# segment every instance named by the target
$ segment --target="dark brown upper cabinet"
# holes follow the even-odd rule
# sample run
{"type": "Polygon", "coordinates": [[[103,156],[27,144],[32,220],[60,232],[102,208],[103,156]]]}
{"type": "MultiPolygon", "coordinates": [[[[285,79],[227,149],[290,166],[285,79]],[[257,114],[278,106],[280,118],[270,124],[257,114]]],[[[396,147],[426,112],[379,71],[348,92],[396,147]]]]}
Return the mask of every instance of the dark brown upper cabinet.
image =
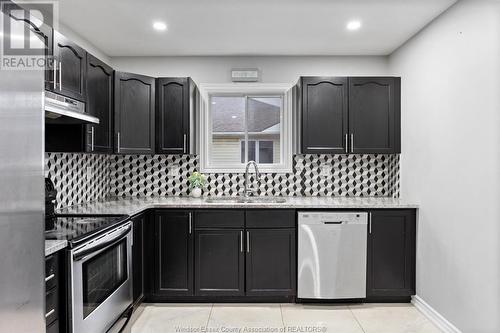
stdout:
{"type": "MultiPolygon", "coordinates": [[[[17,4],[5,1],[6,2],[2,2],[2,11],[8,15],[13,21],[24,22],[26,28],[30,30],[34,35],[40,39],[44,46],[43,50],[40,51],[44,53],[46,60],[45,83],[45,89],[50,90],[54,89],[54,74],[52,70],[53,41],[53,28],[45,23],[40,24],[31,20],[31,18],[28,12],[23,13],[24,9],[17,4]]],[[[19,55],[19,52],[22,52],[22,49],[16,50],[16,55],[19,55]]],[[[29,50],[30,53],[33,50],[29,50]]]]}
{"type": "Polygon", "coordinates": [[[186,154],[195,153],[191,147],[194,133],[190,124],[194,122],[194,116],[195,100],[197,92],[196,84],[189,78],[158,78],[156,81],[157,102],[156,121],[156,152],[162,154],[186,154]]]}
{"type": "Polygon", "coordinates": [[[376,301],[406,299],[415,294],[415,247],[416,223],[415,210],[375,210],[370,213],[370,221],[368,233],[367,278],[367,299],[371,301],[376,301]]]}
{"type": "Polygon", "coordinates": [[[155,149],[155,78],[135,74],[120,72],[115,72],[115,152],[119,154],[154,154],[155,149]]]}
{"type": "Polygon", "coordinates": [[[392,77],[354,77],[349,79],[349,130],[350,152],[355,153],[367,154],[378,153],[400,153],[400,78],[392,77]]]}
{"type": "Polygon", "coordinates": [[[54,31],[54,41],[53,46],[55,74],[54,76],[55,84],[52,88],[53,91],[62,95],[76,99],[84,102],[86,98],[86,51],[75,43],[71,41],[57,31],[54,31]]]}
{"type": "Polygon", "coordinates": [[[301,145],[301,152],[312,154],[372,154],[379,153],[383,154],[400,153],[400,78],[394,77],[302,77],[299,83],[301,94],[301,118],[302,122],[301,145]]]}
{"type": "Polygon", "coordinates": [[[302,153],[315,154],[334,154],[347,153],[348,106],[348,82],[347,78],[341,77],[302,77],[300,82],[302,94],[302,153]]]}
{"type": "Polygon", "coordinates": [[[87,86],[87,102],[86,107],[88,113],[98,118],[100,122],[97,124],[87,125],[87,129],[86,152],[113,153],[113,89],[114,85],[113,76],[113,69],[92,55],[87,53],[87,78],[86,82],[87,86]]]}

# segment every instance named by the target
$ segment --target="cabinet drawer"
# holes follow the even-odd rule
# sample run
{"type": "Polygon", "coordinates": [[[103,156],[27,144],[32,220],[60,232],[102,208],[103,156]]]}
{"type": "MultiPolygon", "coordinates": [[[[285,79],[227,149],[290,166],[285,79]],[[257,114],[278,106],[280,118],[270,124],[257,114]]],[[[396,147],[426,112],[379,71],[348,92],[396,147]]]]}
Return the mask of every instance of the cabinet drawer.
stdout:
{"type": "Polygon", "coordinates": [[[286,210],[268,209],[262,210],[250,210],[246,211],[246,224],[247,228],[295,228],[295,210],[286,210]]]}
{"type": "Polygon", "coordinates": [[[203,210],[195,212],[195,228],[240,228],[244,227],[244,210],[203,210]]]}
{"type": "Polygon", "coordinates": [[[46,309],[45,313],[46,323],[48,325],[55,321],[58,317],[58,290],[59,289],[55,288],[45,293],[47,294],[46,295],[46,309]]]}
{"type": "Polygon", "coordinates": [[[59,333],[59,321],[56,320],[46,328],[46,333],[59,333]]]}
{"type": "Polygon", "coordinates": [[[45,270],[45,274],[46,290],[49,290],[53,288],[57,285],[58,267],[58,255],[54,254],[47,257],[46,256],[45,270]]]}

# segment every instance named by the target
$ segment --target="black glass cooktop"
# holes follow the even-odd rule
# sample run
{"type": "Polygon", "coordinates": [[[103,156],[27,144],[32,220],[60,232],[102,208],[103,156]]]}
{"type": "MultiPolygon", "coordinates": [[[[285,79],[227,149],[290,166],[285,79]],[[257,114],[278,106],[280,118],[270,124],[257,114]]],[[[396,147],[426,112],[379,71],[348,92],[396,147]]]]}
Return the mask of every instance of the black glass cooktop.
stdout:
{"type": "Polygon", "coordinates": [[[72,247],[92,236],[96,235],[105,231],[124,222],[129,218],[125,215],[119,216],[59,216],[55,218],[54,229],[45,232],[45,239],[66,240],[69,242],[70,247],[72,247]]]}

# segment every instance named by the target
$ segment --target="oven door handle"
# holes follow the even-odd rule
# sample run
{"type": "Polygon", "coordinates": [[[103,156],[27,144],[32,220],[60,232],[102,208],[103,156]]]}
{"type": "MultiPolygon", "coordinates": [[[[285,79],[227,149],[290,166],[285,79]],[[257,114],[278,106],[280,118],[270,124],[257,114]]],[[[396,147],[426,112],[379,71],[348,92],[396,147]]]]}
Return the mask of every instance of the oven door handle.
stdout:
{"type": "Polygon", "coordinates": [[[73,260],[78,261],[83,260],[87,255],[92,254],[96,254],[105,250],[110,247],[114,246],[125,238],[126,238],[131,229],[130,225],[126,226],[128,227],[122,228],[125,230],[120,231],[116,236],[110,239],[106,240],[99,241],[95,241],[96,244],[92,244],[92,246],[82,248],[82,249],[78,250],[73,253],[73,260]]]}

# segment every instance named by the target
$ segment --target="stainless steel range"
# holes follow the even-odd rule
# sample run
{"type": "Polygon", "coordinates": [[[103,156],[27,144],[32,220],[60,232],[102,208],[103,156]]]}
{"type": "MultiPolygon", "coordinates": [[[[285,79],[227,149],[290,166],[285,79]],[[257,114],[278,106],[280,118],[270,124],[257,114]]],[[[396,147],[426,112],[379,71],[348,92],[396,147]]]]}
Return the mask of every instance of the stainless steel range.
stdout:
{"type": "Polygon", "coordinates": [[[68,295],[69,315],[69,329],[71,333],[106,332],[123,324],[123,314],[130,315],[130,308],[132,304],[132,225],[126,216],[56,216],[54,223],[54,228],[46,233],[46,239],[68,239],[69,247],[66,251],[68,262],[68,273],[69,291],[68,295]]]}
{"type": "Polygon", "coordinates": [[[71,300],[71,328],[73,333],[88,332],[105,332],[112,327],[122,314],[132,303],[132,252],[132,224],[128,222],[84,243],[71,250],[69,255],[70,265],[71,300]]]}

